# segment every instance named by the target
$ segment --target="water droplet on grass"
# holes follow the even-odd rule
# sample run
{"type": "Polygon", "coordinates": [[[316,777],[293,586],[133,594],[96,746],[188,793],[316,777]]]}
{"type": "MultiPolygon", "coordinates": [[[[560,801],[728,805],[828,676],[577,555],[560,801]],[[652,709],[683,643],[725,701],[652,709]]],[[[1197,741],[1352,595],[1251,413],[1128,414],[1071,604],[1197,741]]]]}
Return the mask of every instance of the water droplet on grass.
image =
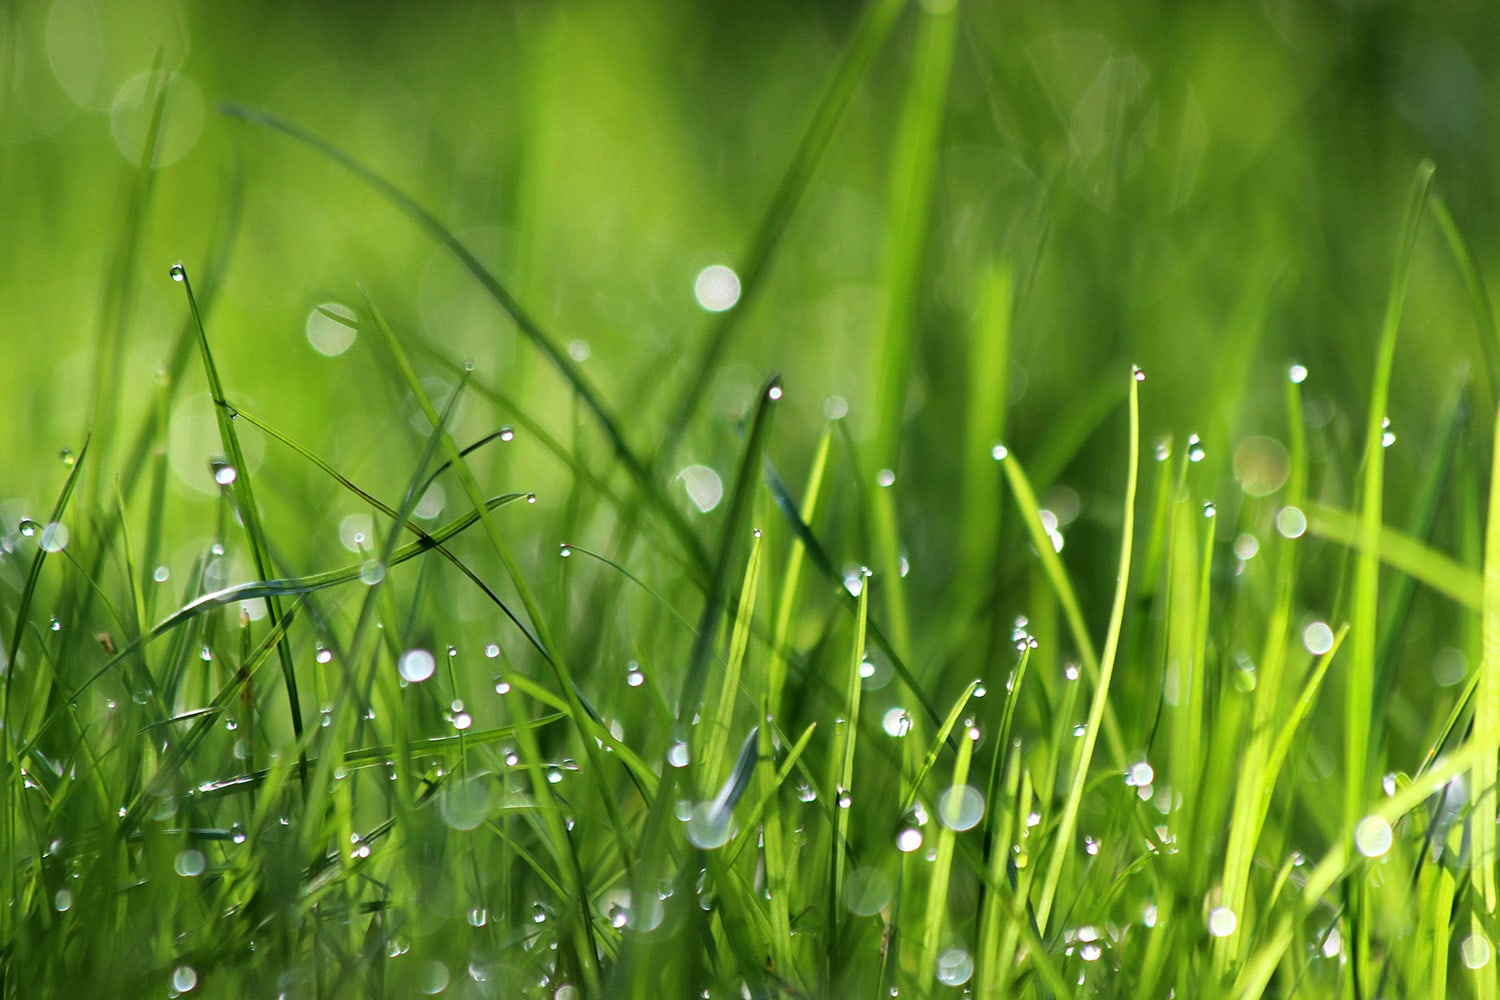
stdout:
{"type": "Polygon", "coordinates": [[[54,521],[47,524],[41,531],[38,541],[39,548],[46,552],[53,553],[61,551],[67,546],[71,537],[70,531],[63,523],[54,521]]]}
{"type": "Polygon", "coordinates": [[[1396,440],[1396,436],[1391,429],[1391,420],[1387,417],[1382,420],[1382,424],[1381,447],[1388,448],[1394,444],[1396,440]]]}
{"type": "Polygon", "coordinates": [[[732,308],[739,300],[741,293],[741,284],[738,276],[731,268],[721,265],[712,265],[699,272],[694,282],[694,295],[701,308],[713,312],[721,312],[732,308]]]}
{"type": "Polygon", "coordinates": [[[503,442],[510,442],[514,440],[515,434],[513,428],[507,425],[500,428],[499,435],[499,439],[503,442]]]}
{"type": "Polygon", "coordinates": [[[580,363],[586,361],[591,355],[591,348],[588,342],[582,339],[574,339],[568,343],[568,354],[573,361],[580,363]]]}
{"type": "Polygon", "coordinates": [[[876,481],[879,486],[883,488],[888,488],[894,484],[895,480],[895,473],[889,469],[881,469],[876,476],[876,481]]]}
{"type": "Polygon", "coordinates": [[[708,466],[693,464],[685,467],[679,471],[676,478],[682,483],[691,502],[703,513],[707,513],[715,509],[722,500],[724,492],[723,482],[717,472],[708,466]]]}
{"type": "Polygon", "coordinates": [[[1307,368],[1300,364],[1292,364],[1288,370],[1288,376],[1290,381],[1295,384],[1300,384],[1305,381],[1309,373],[1307,368]]]}
{"type": "Polygon", "coordinates": [[[1190,462],[1197,463],[1202,461],[1206,456],[1206,451],[1197,434],[1191,434],[1188,439],[1187,446],[1187,455],[1190,462]]]}
{"type": "Polygon", "coordinates": [[[560,544],[559,553],[562,558],[570,558],[573,554],[571,546],[565,543],[560,544]]]}
{"type": "Polygon", "coordinates": [[[1325,622],[1315,621],[1307,626],[1303,631],[1302,637],[1305,648],[1314,655],[1321,655],[1328,652],[1332,647],[1334,638],[1333,631],[1325,622]]]}
{"type": "Polygon", "coordinates": [[[1367,816],[1358,823],[1355,830],[1355,846],[1364,857],[1373,858],[1382,856],[1389,852],[1393,844],[1393,831],[1389,822],[1378,816],[1367,816]]]}
{"type": "Polygon", "coordinates": [[[1229,908],[1220,906],[1211,909],[1207,916],[1207,929],[1211,936],[1219,938],[1226,938],[1233,934],[1237,927],[1237,915],[1229,908]]]}
{"type": "Polygon", "coordinates": [[[964,948],[950,948],[939,955],[936,961],[935,976],[940,983],[949,986],[960,986],[968,982],[974,972],[974,959],[964,948]]]}
{"type": "Polygon", "coordinates": [[[1460,953],[1464,966],[1471,970],[1476,970],[1484,967],[1490,963],[1492,949],[1490,941],[1483,934],[1473,934],[1463,939],[1460,945],[1460,953]]]}
{"type": "Polygon", "coordinates": [[[206,868],[206,859],[202,852],[194,848],[187,848],[177,854],[174,863],[174,869],[179,876],[186,877],[196,877],[202,874],[206,868]]]}
{"type": "Polygon", "coordinates": [[[673,743],[667,753],[667,763],[671,766],[677,768],[685,767],[689,763],[690,753],[688,745],[685,741],[679,740],[673,743]]]}
{"type": "Polygon", "coordinates": [[[34,520],[28,517],[22,517],[18,523],[18,529],[21,535],[25,537],[32,537],[38,529],[38,523],[34,520]]]}
{"type": "Polygon", "coordinates": [[[939,794],[936,812],[939,821],[947,828],[960,832],[970,829],[977,825],[983,817],[985,810],[985,802],[983,794],[974,786],[964,785],[945,789],[939,794]]]}
{"type": "Polygon", "coordinates": [[[178,993],[185,993],[194,989],[198,983],[198,975],[193,967],[186,965],[181,965],[174,970],[172,976],[172,988],[178,993]]]}
{"type": "Polygon", "coordinates": [[[1214,518],[1217,512],[1216,505],[1211,501],[1203,503],[1203,516],[1206,518],[1214,518]]]}
{"type": "Polygon", "coordinates": [[[76,464],[76,458],[71,449],[63,448],[60,452],[60,460],[64,466],[71,467],[76,464]]]}
{"type": "Polygon", "coordinates": [[[1284,538],[1293,539],[1301,537],[1307,531],[1307,520],[1305,514],[1298,508],[1294,506],[1287,506],[1280,509],[1277,514],[1275,520],[1277,530],[1284,538]]]}
{"type": "Polygon", "coordinates": [[[1144,382],[1146,378],[1144,371],[1138,366],[1132,365],[1132,373],[1133,377],[1136,382],[1144,382]]]}
{"type": "Polygon", "coordinates": [[[994,461],[1004,461],[1008,456],[1008,449],[1004,444],[996,443],[991,450],[991,456],[994,461]]]}
{"type": "Polygon", "coordinates": [[[385,563],[377,559],[370,559],[362,563],[360,571],[361,582],[369,586],[373,586],[379,583],[384,579],[386,571],[385,563]]]}
{"type": "Polygon", "coordinates": [[[398,669],[402,678],[411,683],[418,683],[428,680],[435,672],[436,662],[432,654],[424,649],[413,649],[403,653],[398,662],[398,669]]]}
{"type": "Polygon", "coordinates": [[[169,270],[169,277],[175,282],[183,282],[186,278],[186,271],[183,263],[176,263],[171,266],[169,270]]]}
{"type": "Polygon", "coordinates": [[[894,738],[904,737],[910,730],[912,725],[912,719],[907,710],[902,707],[898,706],[886,711],[882,718],[882,728],[890,736],[894,738]]]}

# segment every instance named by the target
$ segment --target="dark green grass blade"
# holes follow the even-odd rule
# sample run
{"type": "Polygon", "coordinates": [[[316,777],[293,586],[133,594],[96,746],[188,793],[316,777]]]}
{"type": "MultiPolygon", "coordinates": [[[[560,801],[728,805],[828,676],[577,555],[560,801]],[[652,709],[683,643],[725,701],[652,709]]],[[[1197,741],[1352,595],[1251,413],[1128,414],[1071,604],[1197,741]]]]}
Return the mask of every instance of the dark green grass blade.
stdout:
{"type": "Polygon", "coordinates": [[[339,148],[285,120],[264,110],[229,104],[221,109],[226,115],[274,129],[329,158],[364,181],[438,243],[446,248],[510,317],[523,336],[536,347],[564,379],[605,434],[617,458],[624,464],[644,498],[657,510],[693,559],[702,565],[709,563],[706,550],[646,467],[626,442],[617,422],[586,375],[498,279],[453,232],[402,190],[339,148]]]}
{"type": "MultiPolygon", "coordinates": [[[[256,572],[264,581],[273,577],[273,567],[268,540],[251,484],[251,477],[234,422],[235,413],[227,403],[202,316],[185,266],[179,262],[171,268],[171,277],[182,285],[188,302],[222,443],[229,463],[237,473],[230,487],[245,530],[256,572]]],[[[277,647],[293,732],[300,746],[303,736],[303,725],[299,690],[290,644],[284,641],[277,647]]],[[[274,628],[282,615],[279,594],[269,592],[264,595],[270,626],[274,628]]]]}
{"type": "Polygon", "coordinates": [[[780,378],[773,375],[762,388],[750,425],[744,453],[733,490],[707,597],[699,621],[678,706],[678,724],[684,724],[696,714],[702,702],[709,668],[717,641],[721,619],[730,597],[729,588],[735,556],[748,534],[748,519],[771,426],[775,405],[781,394],[780,378]]]}
{"type": "Polygon", "coordinates": [[[672,418],[666,422],[666,436],[654,462],[659,467],[669,462],[682,433],[693,424],[693,418],[712,377],[763,283],[763,278],[789,222],[810,183],[813,174],[860,81],[883,46],[904,6],[906,0],[869,0],[839,66],[770,203],[739,271],[743,293],[737,307],[720,313],[708,333],[672,418]]]}

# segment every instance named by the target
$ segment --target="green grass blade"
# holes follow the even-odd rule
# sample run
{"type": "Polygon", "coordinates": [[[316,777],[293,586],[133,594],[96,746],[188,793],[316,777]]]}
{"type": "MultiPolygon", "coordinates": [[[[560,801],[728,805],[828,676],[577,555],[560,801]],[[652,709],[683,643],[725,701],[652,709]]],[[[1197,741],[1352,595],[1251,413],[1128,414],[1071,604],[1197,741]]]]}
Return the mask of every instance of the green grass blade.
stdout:
{"type": "MultiPolygon", "coordinates": [[[[1497,846],[1496,824],[1490,821],[1500,789],[1500,767],[1496,766],[1500,748],[1500,470],[1500,423],[1497,419],[1484,549],[1482,627],[1482,650],[1472,728],[1465,746],[1476,751],[1471,777],[1470,801],[1474,803],[1471,851],[1474,879],[1473,933],[1493,945],[1497,940],[1497,910],[1500,906],[1496,872],[1497,846]]],[[[1480,1000],[1492,1000],[1500,990],[1500,982],[1485,969],[1474,978],[1480,1000]]]]}
{"type": "MultiPolygon", "coordinates": [[[[958,23],[958,3],[920,7],[911,78],[907,85],[905,106],[894,137],[894,160],[887,201],[888,224],[882,282],[886,297],[885,315],[875,363],[875,436],[868,453],[874,468],[900,475],[901,441],[911,383],[911,360],[916,338],[917,306],[934,200],[933,187],[941,145],[941,134],[958,23]]],[[[882,590],[891,644],[906,658],[913,653],[901,566],[902,549],[894,489],[887,485],[877,489],[872,496],[875,556],[886,582],[882,590]]]]}
{"type": "MultiPolygon", "coordinates": [[[[235,414],[226,401],[220,376],[209,344],[205,325],[185,267],[180,261],[171,268],[171,277],[183,286],[195,330],[222,445],[234,477],[229,486],[243,524],[257,575],[264,580],[274,576],[268,541],[251,484],[251,477],[234,422],[235,414]]],[[[304,735],[299,689],[290,644],[284,641],[278,649],[291,724],[295,738],[300,744],[304,735]]],[[[271,627],[275,628],[283,613],[277,593],[266,593],[264,598],[271,627]]]]}
{"type": "MultiPolygon", "coordinates": [[[[1128,464],[1116,589],[1106,639],[1101,656],[1087,723],[1075,770],[1069,781],[1067,798],[1054,840],[1052,853],[1037,903],[1037,925],[1045,932],[1065,860],[1074,852],[1073,840],[1081,801],[1099,732],[1103,727],[1124,616],[1132,556],[1139,457],[1139,382],[1142,376],[1138,368],[1132,371],[1129,397],[1128,464]]],[[[1037,551],[1053,551],[1050,543],[1044,537],[1037,551]]],[[[1020,475],[1011,464],[1006,471],[1014,476],[1020,475]]],[[[1041,526],[1033,510],[1031,519],[1041,526]]]]}
{"type": "Polygon", "coordinates": [[[839,65],[759,225],[739,274],[743,292],[736,308],[722,312],[706,334],[699,357],[671,420],[666,422],[666,437],[657,460],[658,465],[669,461],[682,432],[690,426],[714,373],[763,283],[764,276],[785,231],[859,83],[883,45],[907,0],[868,0],[839,65]]]}
{"type": "Polygon", "coordinates": [[[1345,711],[1345,810],[1346,836],[1353,836],[1354,825],[1359,821],[1370,790],[1370,737],[1377,637],[1380,629],[1378,597],[1384,480],[1384,429],[1396,341],[1417,234],[1434,169],[1428,162],[1417,170],[1409,197],[1378,346],[1365,434],[1363,473],[1361,479],[1360,546],[1356,559],[1351,615],[1351,653],[1347,676],[1345,711]]]}

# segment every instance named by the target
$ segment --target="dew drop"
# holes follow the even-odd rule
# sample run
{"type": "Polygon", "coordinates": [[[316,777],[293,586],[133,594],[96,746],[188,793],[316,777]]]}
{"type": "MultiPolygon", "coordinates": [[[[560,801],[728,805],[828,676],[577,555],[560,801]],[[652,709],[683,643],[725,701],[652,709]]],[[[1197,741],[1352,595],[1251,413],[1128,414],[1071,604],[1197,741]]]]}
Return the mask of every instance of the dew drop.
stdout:
{"type": "Polygon", "coordinates": [[[38,529],[38,525],[36,521],[28,517],[22,517],[18,523],[18,529],[23,536],[28,537],[32,537],[38,529]]]}
{"type": "Polygon", "coordinates": [[[513,428],[507,425],[500,428],[499,433],[499,439],[503,442],[510,442],[514,440],[515,434],[513,428]]]}
{"type": "Polygon", "coordinates": [[[673,743],[667,753],[667,761],[669,765],[675,768],[685,767],[689,762],[690,753],[688,745],[685,741],[679,740],[673,743]]]}
{"type": "Polygon", "coordinates": [[[76,456],[69,448],[63,448],[60,452],[60,459],[63,465],[70,467],[74,466],[76,462],[76,456]]]}
{"type": "Polygon", "coordinates": [[[164,583],[170,578],[170,571],[168,567],[164,565],[159,565],[154,570],[152,576],[153,580],[158,583],[164,583]]]}
{"type": "Polygon", "coordinates": [[[171,266],[169,270],[170,279],[176,282],[183,282],[186,278],[186,271],[183,263],[176,263],[171,266]]]}
{"type": "Polygon", "coordinates": [[[1212,936],[1219,938],[1226,938],[1233,934],[1237,927],[1237,916],[1233,910],[1220,906],[1212,909],[1209,913],[1207,919],[1207,929],[1212,936]]]}
{"type": "Polygon", "coordinates": [[[1305,514],[1298,508],[1294,506],[1287,506],[1280,509],[1277,514],[1275,520],[1277,530],[1284,538],[1293,539],[1301,537],[1307,531],[1307,520],[1305,514]]]}
{"type": "Polygon", "coordinates": [[[778,401],[782,398],[783,390],[781,386],[777,385],[772,385],[767,392],[767,398],[772,401],[778,401]]]}
{"type": "Polygon", "coordinates": [[[991,456],[994,461],[1002,461],[1008,457],[1008,450],[1005,445],[997,443],[991,448],[991,456]]]}
{"type": "Polygon", "coordinates": [[[721,265],[712,265],[699,272],[694,283],[694,295],[701,308],[713,312],[722,312],[731,308],[738,302],[741,294],[741,285],[739,277],[731,268],[721,265]]]}
{"type": "Polygon", "coordinates": [[[1144,382],[1146,377],[1144,371],[1138,366],[1132,365],[1132,373],[1133,377],[1136,382],[1144,382]]]}
{"type": "Polygon", "coordinates": [[[380,560],[374,558],[363,562],[360,569],[360,578],[363,583],[369,586],[373,586],[379,583],[384,579],[386,570],[385,564],[380,560]]]}
{"type": "Polygon", "coordinates": [[[582,339],[574,339],[568,343],[568,354],[573,361],[581,363],[587,360],[591,355],[591,348],[588,342],[582,339]]]}
{"type": "Polygon", "coordinates": [[[560,544],[559,553],[562,558],[570,558],[573,553],[571,546],[565,543],[560,544]]]}
{"type": "Polygon", "coordinates": [[[877,473],[876,480],[878,485],[883,488],[888,488],[894,484],[895,480],[895,473],[889,469],[882,469],[877,473]]]}
{"type": "Polygon", "coordinates": [[[428,651],[418,648],[403,653],[398,662],[398,669],[402,678],[411,683],[417,683],[425,681],[433,676],[436,666],[436,662],[432,654],[428,651]]]}
{"type": "Polygon", "coordinates": [[[42,530],[37,544],[43,551],[51,553],[62,551],[67,545],[70,540],[70,531],[62,522],[49,522],[42,530]]]}
{"type": "Polygon", "coordinates": [[[1291,382],[1295,384],[1300,384],[1305,381],[1309,373],[1307,368],[1300,364],[1292,364],[1288,371],[1288,376],[1291,382]]]}
{"type": "Polygon", "coordinates": [[[912,719],[907,710],[900,706],[896,706],[886,711],[882,718],[882,728],[890,736],[894,738],[905,737],[912,727],[912,719]]]}
{"type": "Polygon", "coordinates": [[[74,896],[70,890],[64,888],[57,891],[54,897],[53,905],[55,910],[59,912],[65,912],[72,908],[74,896]]]}
{"type": "Polygon", "coordinates": [[[187,965],[177,966],[172,975],[172,988],[179,993],[185,993],[194,989],[198,983],[198,974],[193,967],[187,965]]]}
{"type": "Polygon", "coordinates": [[[1387,417],[1382,420],[1381,447],[1388,448],[1394,444],[1396,440],[1396,436],[1391,429],[1391,420],[1387,417]]]}
{"type": "Polygon", "coordinates": [[[1189,461],[1195,463],[1201,462],[1206,457],[1206,451],[1197,434],[1191,434],[1188,439],[1188,448],[1187,453],[1189,461]]]}
{"type": "Polygon", "coordinates": [[[937,957],[935,974],[938,981],[946,986],[960,986],[968,982],[974,971],[974,959],[964,948],[952,948],[943,952],[937,957]]]}
{"type": "Polygon", "coordinates": [[[1303,631],[1303,643],[1308,652],[1314,655],[1321,655],[1328,652],[1333,647],[1334,635],[1328,624],[1320,621],[1315,621],[1307,626],[1303,631]]]}
{"type": "Polygon", "coordinates": [[[1217,512],[1216,505],[1211,501],[1203,503],[1203,516],[1206,518],[1211,518],[1215,517],[1217,512]]]}
{"type": "Polygon", "coordinates": [[[1393,844],[1393,831],[1390,823],[1381,817],[1372,815],[1364,818],[1357,825],[1355,831],[1355,844],[1360,853],[1368,858],[1377,858],[1389,852],[1393,844]]]}

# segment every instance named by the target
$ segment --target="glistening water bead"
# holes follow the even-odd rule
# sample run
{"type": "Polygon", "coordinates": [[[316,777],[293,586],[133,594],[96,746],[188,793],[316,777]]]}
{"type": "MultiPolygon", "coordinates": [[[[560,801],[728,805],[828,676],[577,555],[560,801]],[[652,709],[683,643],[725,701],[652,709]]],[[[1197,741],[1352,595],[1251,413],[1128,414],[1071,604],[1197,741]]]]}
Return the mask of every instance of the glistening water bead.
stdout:
{"type": "Polygon", "coordinates": [[[172,280],[176,282],[184,282],[186,278],[185,266],[181,263],[176,263],[171,266],[169,270],[169,274],[172,280]]]}

